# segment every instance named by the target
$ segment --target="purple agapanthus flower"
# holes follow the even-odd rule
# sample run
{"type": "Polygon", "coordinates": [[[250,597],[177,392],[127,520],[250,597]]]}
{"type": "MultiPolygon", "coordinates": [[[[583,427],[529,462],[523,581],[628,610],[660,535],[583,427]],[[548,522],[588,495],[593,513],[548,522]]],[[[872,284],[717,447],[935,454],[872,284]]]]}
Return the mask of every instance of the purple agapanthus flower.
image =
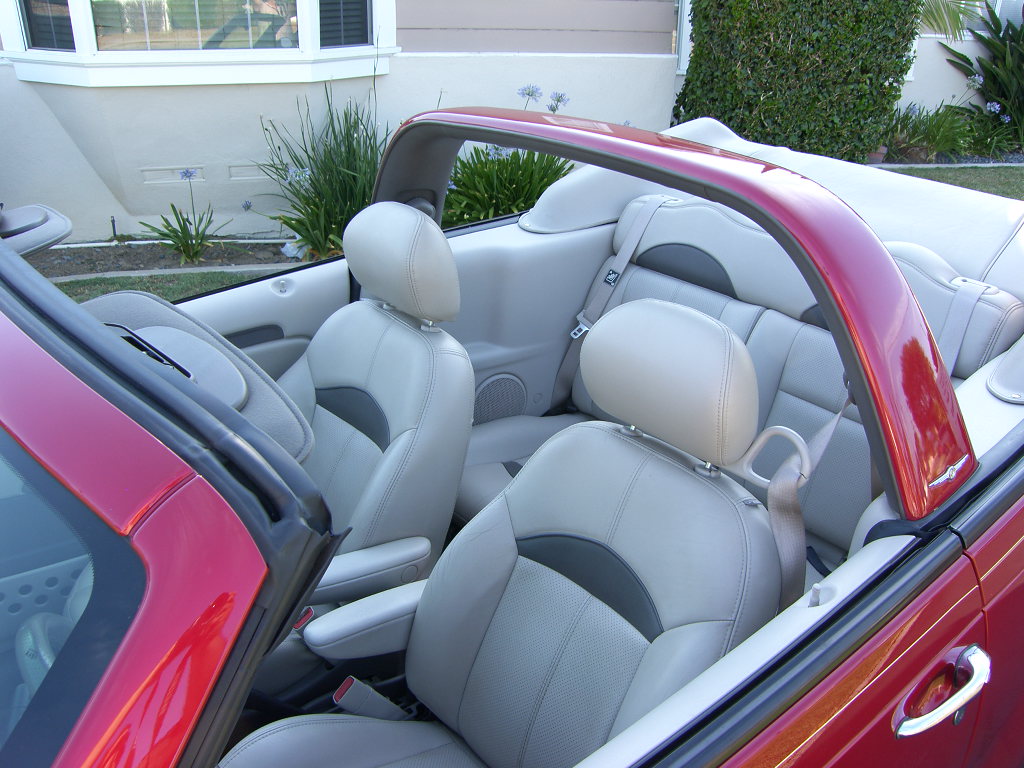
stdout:
{"type": "Polygon", "coordinates": [[[550,93],[550,101],[546,108],[553,114],[558,112],[560,108],[570,101],[569,97],[563,92],[556,92],[558,91],[550,93]]]}
{"type": "Polygon", "coordinates": [[[995,101],[986,102],[985,109],[992,114],[999,114],[1002,110],[1002,106],[999,102],[995,101]]]}
{"type": "Polygon", "coordinates": [[[187,168],[179,171],[179,175],[181,180],[190,180],[197,177],[198,173],[196,169],[187,168]]]}
{"type": "Polygon", "coordinates": [[[309,168],[299,168],[289,167],[287,174],[287,182],[291,184],[300,184],[300,185],[309,181],[311,174],[309,168]]]}
{"type": "Polygon", "coordinates": [[[542,94],[542,90],[537,84],[528,84],[518,89],[517,93],[521,99],[522,98],[529,100],[538,100],[542,94]]]}
{"type": "Polygon", "coordinates": [[[244,200],[241,205],[242,211],[249,211],[253,207],[253,203],[249,200],[244,200]]]}
{"type": "Polygon", "coordinates": [[[967,82],[970,87],[976,90],[980,89],[984,82],[984,77],[980,74],[975,74],[968,78],[967,77],[967,82]]]}
{"type": "Polygon", "coordinates": [[[1002,114],[999,119],[1005,124],[1009,124],[1011,121],[1011,116],[1008,114],[1002,114]]]}

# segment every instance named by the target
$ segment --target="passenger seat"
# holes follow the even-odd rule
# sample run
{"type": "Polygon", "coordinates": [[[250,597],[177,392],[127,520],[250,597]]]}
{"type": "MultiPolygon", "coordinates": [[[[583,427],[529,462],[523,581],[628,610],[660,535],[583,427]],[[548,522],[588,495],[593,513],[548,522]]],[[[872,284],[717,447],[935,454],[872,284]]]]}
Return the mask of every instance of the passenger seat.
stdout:
{"type": "Polygon", "coordinates": [[[691,309],[658,300],[618,306],[596,323],[582,347],[581,369],[598,403],[623,423],[591,422],[566,428],[544,444],[505,490],[454,538],[433,572],[405,629],[407,687],[437,720],[387,720],[343,714],[304,715],[273,723],[247,736],[222,759],[220,768],[318,768],[329,765],[469,768],[487,765],[568,768],[623,731],[773,618],[780,596],[779,558],[765,509],[728,476],[704,471],[704,463],[728,464],[746,452],[756,432],[757,384],[749,353],[725,325],[691,309]]]}
{"type": "MultiPolygon", "coordinates": [[[[708,201],[688,196],[665,204],[651,217],[635,254],[616,285],[609,307],[649,296],[692,307],[723,321],[746,343],[758,371],[760,428],[770,424],[793,428],[807,441],[844,406],[847,395],[842,362],[813,295],[788,255],[772,238],[747,218],[708,201]]],[[[937,339],[952,336],[956,353],[950,364],[955,383],[1009,347],[1024,331],[1024,306],[1016,297],[990,286],[974,289],[975,303],[964,308],[971,289],[944,260],[928,250],[909,243],[887,243],[915,293],[937,339]]],[[[819,464],[800,494],[809,538],[818,565],[811,579],[836,566],[852,547],[863,512],[878,490],[873,485],[868,443],[856,407],[848,407],[819,464]]],[[[577,376],[570,399],[577,412],[558,416],[519,416],[474,426],[455,516],[466,521],[500,491],[540,442],[567,424],[605,417],[577,376]]],[[[782,440],[772,440],[753,465],[760,475],[770,477],[792,449],[782,440]]],[[[616,230],[613,247],[618,247],[647,198],[642,196],[625,207],[616,230]]],[[[764,502],[765,491],[751,484],[749,489],[764,502]]],[[[606,273],[607,261],[594,279],[595,286],[606,273]]]]}

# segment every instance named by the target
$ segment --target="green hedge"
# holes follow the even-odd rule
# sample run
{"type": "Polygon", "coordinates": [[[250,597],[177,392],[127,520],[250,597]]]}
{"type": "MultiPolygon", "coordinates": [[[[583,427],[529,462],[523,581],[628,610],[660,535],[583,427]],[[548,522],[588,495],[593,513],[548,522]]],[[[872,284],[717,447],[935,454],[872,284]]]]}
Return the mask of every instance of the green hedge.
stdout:
{"type": "Polygon", "coordinates": [[[678,97],[674,114],[676,121],[711,115],[747,139],[858,161],[878,147],[912,61],[910,50],[918,28],[920,2],[901,0],[692,0],[692,52],[684,86],[678,97]]]}

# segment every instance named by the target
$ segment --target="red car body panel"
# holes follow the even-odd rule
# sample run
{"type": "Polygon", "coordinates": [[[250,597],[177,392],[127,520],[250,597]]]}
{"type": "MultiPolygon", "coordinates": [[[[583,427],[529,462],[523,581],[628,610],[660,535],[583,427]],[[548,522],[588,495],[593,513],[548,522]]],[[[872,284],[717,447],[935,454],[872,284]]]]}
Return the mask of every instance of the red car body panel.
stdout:
{"type": "Polygon", "coordinates": [[[963,483],[977,465],[951,383],[925,319],[907,283],[878,237],[844,202],[818,184],[798,174],[761,161],[684,140],[627,127],[557,115],[475,107],[423,113],[407,121],[393,139],[394,144],[421,125],[441,123],[491,131],[505,139],[539,139],[569,147],[582,147],[610,158],[622,158],[727,191],[751,203],[784,228],[802,246],[835,301],[863,365],[869,391],[879,410],[883,438],[894,468],[897,485],[907,519],[920,519],[933,511],[963,483]],[[954,465],[960,470],[943,479],[954,465]]]}
{"type": "Polygon", "coordinates": [[[896,739],[895,729],[911,704],[922,698],[924,685],[948,671],[960,650],[973,643],[985,646],[986,641],[980,590],[970,561],[963,557],[880,631],[791,708],[732,757],[725,766],[798,766],[802,768],[822,768],[826,766],[866,766],[874,764],[909,766],[960,766],[968,751],[980,707],[977,699],[967,706],[964,720],[955,726],[951,719],[917,736],[896,739]]]}
{"type": "Polygon", "coordinates": [[[202,477],[142,428],[66,370],[5,317],[0,314],[0,360],[19,375],[0,376],[0,424],[62,483],[120,534],[127,535],[146,569],[145,596],[125,637],[54,764],[62,766],[172,766],[183,749],[265,577],[266,567],[258,549],[232,508],[202,477]]]}
{"type": "Polygon", "coordinates": [[[145,511],[194,474],[189,466],[153,438],[141,439],[146,434],[134,421],[110,405],[42,350],[6,317],[0,314],[0,356],[6,372],[0,379],[0,426],[4,427],[32,456],[120,534],[127,534],[145,511]]]}
{"type": "Polygon", "coordinates": [[[1019,768],[1024,750],[1024,665],[1021,653],[1021,639],[1024,634],[1024,556],[1024,501],[1018,501],[967,550],[966,554],[974,563],[980,583],[988,632],[988,639],[985,648],[992,660],[992,675],[982,694],[981,715],[969,765],[1004,766],[1019,768]]]}

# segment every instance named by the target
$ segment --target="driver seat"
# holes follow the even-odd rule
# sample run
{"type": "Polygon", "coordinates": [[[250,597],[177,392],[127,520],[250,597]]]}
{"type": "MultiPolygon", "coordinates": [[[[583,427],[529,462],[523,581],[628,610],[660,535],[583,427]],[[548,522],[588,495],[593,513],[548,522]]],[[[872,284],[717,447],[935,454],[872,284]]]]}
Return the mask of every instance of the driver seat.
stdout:
{"type": "Polygon", "coordinates": [[[270,724],[242,740],[220,763],[222,768],[316,767],[343,763],[347,768],[453,766],[572,766],[686,684],[775,615],[780,595],[779,557],[763,506],[735,481],[709,467],[733,464],[751,445],[757,426],[757,383],[749,352],[724,324],[692,309],[662,301],[640,300],[616,307],[595,324],[582,348],[581,374],[599,407],[633,427],[594,421],[573,425],[550,438],[530,459],[509,486],[459,533],[440,559],[425,587],[413,620],[406,655],[407,686],[439,721],[394,721],[347,715],[305,715],[270,724]]]}

